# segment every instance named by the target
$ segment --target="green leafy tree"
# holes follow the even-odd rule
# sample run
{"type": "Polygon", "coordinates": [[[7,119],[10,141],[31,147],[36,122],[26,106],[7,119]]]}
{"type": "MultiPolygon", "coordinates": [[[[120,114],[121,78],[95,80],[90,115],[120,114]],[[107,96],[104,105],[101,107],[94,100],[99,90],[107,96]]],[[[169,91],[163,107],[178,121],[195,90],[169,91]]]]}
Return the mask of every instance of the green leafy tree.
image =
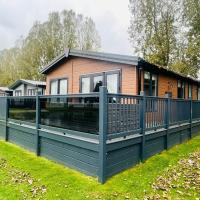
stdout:
{"type": "Polygon", "coordinates": [[[200,66],[199,62],[200,60],[200,0],[171,0],[167,1],[163,0],[130,0],[131,22],[129,30],[130,39],[134,48],[139,55],[141,55],[150,62],[163,66],[167,66],[173,70],[197,78],[200,66]]]}
{"type": "Polygon", "coordinates": [[[130,0],[130,9],[132,17],[131,20],[131,24],[129,28],[130,39],[137,52],[141,54],[146,59],[156,64],[165,66],[169,66],[172,61],[173,63],[173,54],[176,44],[176,27],[175,22],[176,18],[175,14],[178,7],[178,3],[175,4],[175,0],[171,0],[167,1],[163,0],[130,0]]]}
{"type": "Polygon", "coordinates": [[[184,50],[185,55],[185,59],[184,60],[186,65],[192,76],[197,77],[197,74],[200,69],[200,0],[183,0],[184,9],[183,12],[183,22],[185,25],[188,31],[186,32],[187,44],[184,50]]]}
{"type": "Polygon", "coordinates": [[[20,38],[17,42],[17,44],[14,48],[3,51],[0,55],[0,73],[1,71],[0,80],[0,85],[7,85],[20,78],[40,80],[44,78],[40,73],[40,69],[48,63],[62,52],[67,48],[74,48],[84,50],[97,50],[100,46],[100,37],[96,29],[95,24],[92,19],[79,14],[77,15],[74,11],[70,10],[63,10],[61,13],[57,12],[53,12],[49,14],[48,20],[43,23],[36,21],[30,30],[28,35],[24,38],[20,38]]]}
{"type": "Polygon", "coordinates": [[[0,54],[0,80],[3,84],[1,85],[5,86],[9,84],[15,80],[16,79],[14,78],[19,76],[19,70],[16,64],[15,66],[16,61],[17,63],[17,58],[19,54],[19,48],[15,47],[17,48],[12,48],[8,50],[3,50],[0,54]]]}

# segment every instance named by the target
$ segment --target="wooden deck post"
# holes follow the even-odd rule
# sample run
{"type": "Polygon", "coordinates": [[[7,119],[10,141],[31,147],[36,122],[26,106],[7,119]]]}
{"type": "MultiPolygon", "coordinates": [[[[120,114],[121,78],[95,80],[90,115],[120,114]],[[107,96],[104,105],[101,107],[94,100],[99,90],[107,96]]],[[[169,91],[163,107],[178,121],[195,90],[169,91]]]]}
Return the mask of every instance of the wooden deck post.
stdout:
{"type": "Polygon", "coordinates": [[[39,156],[40,154],[39,139],[39,130],[40,116],[40,104],[38,92],[37,91],[36,98],[36,133],[35,138],[36,136],[35,141],[35,145],[36,147],[35,146],[36,155],[39,156]]]}
{"type": "Polygon", "coordinates": [[[146,119],[146,98],[144,92],[140,92],[141,97],[140,104],[140,120],[141,132],[142,136],[141,149],[141,161],[143,162],[145,159],[145,135],[146,119]]]}
{"type": "Polygon", "coordinates": [[[106,179],[106,149],[107,131],[107,122],[108,116],[107,118],[108,113],[107,109],[108,105],[107,104],[107,89],[105,86],[101,86],[103,87],[100,87],[99,100],[99,177],[98,175],[99,182],[104,183],[106,179]]]}

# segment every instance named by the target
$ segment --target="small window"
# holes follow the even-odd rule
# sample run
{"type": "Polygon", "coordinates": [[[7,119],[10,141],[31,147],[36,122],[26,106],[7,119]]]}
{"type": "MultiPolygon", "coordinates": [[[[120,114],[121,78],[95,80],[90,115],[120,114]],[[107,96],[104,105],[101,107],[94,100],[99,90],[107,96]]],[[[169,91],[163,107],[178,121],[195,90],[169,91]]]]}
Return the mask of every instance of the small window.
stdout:
{"type": "Polygon", "coordinates": [[[157,75],[153,74],[152,75],[152,96],[157,96],[157,75]]]}
{"type": "Polygon", "coordinates": [[[50,94],[53,95],[59,94],[58,93],[58,80],[53,80],[55,81],[51,81],[50,90],[50,94]]]}
{"type": "Polygon", "coordinates": [[[42,88],[39,90],[37,90],[38,95],[43,95],[44,93],[44,89],[42,88]]]}
{"type": "Polygon", "coordinates": [[[69,81],[65,78],[63,79],[52,80],[50,84],[50,93],[51,95],[55,95],[59,94],[63,95],[67,94],[68,82],[69,81]]]}
{"type": "Polygon", "coordinates": [[[103,84],[103,76],[101,75],[99,76],[95,76],[93,79],[93,92],[99,92],[100,85],[101,87],[103,84]]]}
{"type": "Polygon", "coordinates": [[[185,98],[185,83],[183,81],[179,80],[178,81],[178,98],[185,98]]]}
{"type": "Polygon", "coordinates": [[[28,89],[28,96],[35,96],[35,89],[28,89]]]}
{"type": "Polygon", "coordinates": [[[144,74],[144,92],[146,96],[157,96],[157,75],[155,74],[153,74],[149,72],[145,71],[144,74]]]}
{"type": "Polygon", "coordinates": [[[150,96],[150,72],[144,72],[144,91],[145,95],[150,96]]]}
{"type": "Polygon", "coordinates": [[[22,91],[20,90],[16,90],[15,92],[15,96],[22,96],[22,91]]]}
{"type": "Polygon", "coordinates": [[[190,83],[188,86],[188,98],[192,98],[192,85],[190,83]]]}
{"type": "Polygon", "coordinates": [[[118,93],[118,74],[108,74],[106,80],[107,89],[109,93],[118,93]]]}
{"type": "Polygon", "coordinates": [[[90,77],[85,77],[81,79],[81,92],[84,93],[89,93],[90,91],[90,77]]]}
{"type": "Polygon", "coordinates": [[[68,88],[67,83],[67,79],[62,79],[60,80],[59,81],[59,89],[58,87],[59,91],[59,95],[60,94],[64,95],[67,94],[67,86],[68,88]]]}

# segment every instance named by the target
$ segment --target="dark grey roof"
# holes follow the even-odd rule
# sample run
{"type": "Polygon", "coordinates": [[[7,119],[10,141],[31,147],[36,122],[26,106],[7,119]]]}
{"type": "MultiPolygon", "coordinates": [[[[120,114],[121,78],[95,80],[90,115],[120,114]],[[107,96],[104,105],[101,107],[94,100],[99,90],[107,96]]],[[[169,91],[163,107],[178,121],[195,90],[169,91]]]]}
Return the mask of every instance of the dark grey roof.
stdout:
{"type": "Polygon", "coordinates": [[[179,76],[196,82],[200,82],[200,81],[196,79],[182,74],[177,72],[175,72],[165,67],[155,65],[148,62],[141,58],[136,56],[132,56],[116,54],[99,52],[89,51],[84,51],[72,49],[66,49],[65,52],[64,52],[54,59],[46,66],[41,70],[42,75],[43,74],[46,74],[55,67],[56,67],[58,63],[69,58],[71,56],[86,58],[94,59],[99,60],[112,62],[117,63],[127,64],[132,65],[138,66],[139,64],[142,65],[145,63],[145,65],[149,65],[149,67],[154,67],[159,70],[163,70],[166,72],[168,72],[176,76],[179,76]]]}
{"type": "Polygon", "coordinates": [[[87,51],[73,50],[73,49],[69,51],[69,55],[72,56],[74,56],[88,58],[100,60],[113,62],[127,64],[133,65],[137,65],[138,63],[138,59],[140,59],[136,56],[132,56],[116,54],[109,53],[97,52],[87,51]]]}
{"type": "Polygon", "coordinates": [[[41,73],[45,74],[50,70],[55,67],[56,64],[64,59],[65,59],[71,56],[86,58],[94,59],[99,60],[125,64],[136,65],[138,64],[139,57],[135,56],[122,55],[118,54],[105,53],[101,52],[88,51],[84,51],[72,49],[67,49],[66,51],[57,57],[53,60],[45,67],[41,70],[41,73]]]}
{"type": "Polygon", "coordinates": [[[18,80],[12,84],[9,88],[11,89],[15,89],[17,87],[21,84],[26,84],[34,86],[42,86],[40,87],[45,86],[46,86],[46,82],[41,81],[29,80],[24,79],[20,79],[18,80]]]}

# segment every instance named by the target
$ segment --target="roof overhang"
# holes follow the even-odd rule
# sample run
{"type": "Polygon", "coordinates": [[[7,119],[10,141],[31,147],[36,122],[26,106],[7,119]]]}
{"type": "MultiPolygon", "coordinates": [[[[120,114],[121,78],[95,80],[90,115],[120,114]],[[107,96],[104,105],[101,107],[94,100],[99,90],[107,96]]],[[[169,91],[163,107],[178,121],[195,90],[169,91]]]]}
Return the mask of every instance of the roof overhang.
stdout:
{"type": "Polygon", "coordinates": [[[11,86],[10,84],[9,89],[12,89],[13,90],[21,84],[22,84],[22,81],[20,80],[15,81],[11,86]]]}
{"type": "Polygon", "coordinates": [[[188,80],[192,82],[196,82],[196,83],[200,84],[200,80],[190,77],[174,71],[166,67],[156,65],[148,62],[143,59],[140,59],[138,65],[139,66],[140,66],[147,70],[156,72],[156,71],[160,73],[171,75],[171,76],[183,79],[188,80]]]}
{"type": "Polygon", "coordinates": [[[42,74],[46,74],[57,66],[57,64],[63,61],[63,60],[67,60],[70,57],[77,57],[93,59],[98,60],[110,62],[117,63],[132,65],[136,66],[138,63],[139,58],[136,56],[131,56],[115,54],[105,53],[98,52],[84,51],[71,49],[67,49],[66,51],[57,57],[46,66],[41,71],[42,74]]]}
{"type": "Polygon", "coordinates": [[[110,62],[114,63],[118,63],[136,66],[141,66],[145,69],[158,71],[164,73],[166,73],[170,75],[183,78],[191,81],[200,83],[200,81],[194,78],[186,76],[182,74],[173,71],[165,67],[159,66],[153,64],[148,62],[141,58],[136,56],[132,56],[116,54],[98,52],[86,51],[77,50],[73,49],[66,49],[64,53],[61,54],[53,60],[45,67],[41,70],[42,75],[43,74],[47,74],[51,71],[57,67],[63,62],[67,61],[70,57],[76,57],[92,59],[110,62]]]}

